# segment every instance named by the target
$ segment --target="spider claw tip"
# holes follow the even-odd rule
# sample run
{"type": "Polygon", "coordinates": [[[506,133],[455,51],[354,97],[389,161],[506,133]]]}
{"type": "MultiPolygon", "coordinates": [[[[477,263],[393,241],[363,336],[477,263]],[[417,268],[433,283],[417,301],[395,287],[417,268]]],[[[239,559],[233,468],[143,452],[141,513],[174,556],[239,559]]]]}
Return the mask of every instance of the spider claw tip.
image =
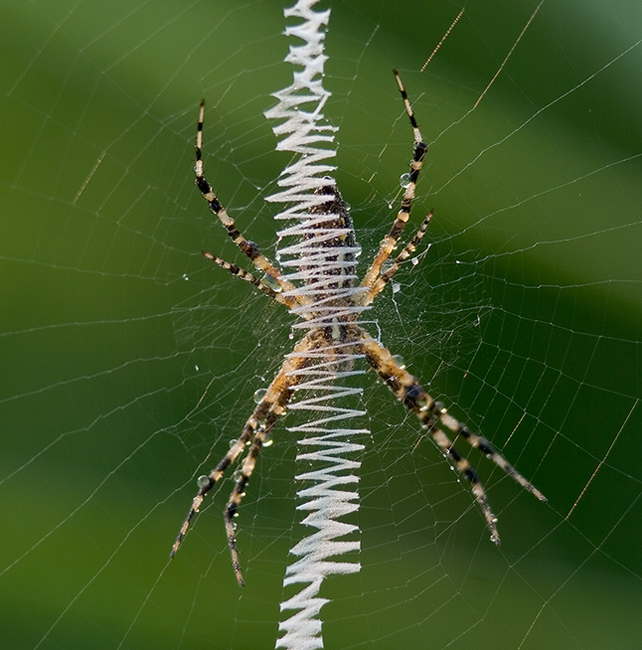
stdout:
{"type": "Polygon", "coordinates": [[[537,499],[543,502],[547,502],[548,501],[547,497],[530,483],[528,483],[527,488],[537,499]]]}

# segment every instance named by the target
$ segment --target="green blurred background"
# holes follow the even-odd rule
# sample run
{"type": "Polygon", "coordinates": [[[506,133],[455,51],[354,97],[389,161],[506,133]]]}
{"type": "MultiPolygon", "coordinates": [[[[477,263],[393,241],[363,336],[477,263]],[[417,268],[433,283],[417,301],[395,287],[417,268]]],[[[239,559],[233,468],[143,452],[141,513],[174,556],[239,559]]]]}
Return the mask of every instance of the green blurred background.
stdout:
{"type": "MultiPolygon", "coordinates": [[[[503,546],[494,548],[470,496],[386,390],[366,378],[363,402],[372,432],[361,460],[362,572],[327,582],[324,633],[327,648],[638,648],[642,601],[640,441],[642,126],[642,9],[636,0],[546,1],[479,107],[470,112],[536,8],[536,2],[473,1],[425,73],[419,69],[461,8],[456,2],[321,2],[332,9],[325,86],[334,93],[325,111],[338,132],[337,176],[367,258],[387,229],[411,149],[411,137],[390,70],[400,68],[430,149],[413,216],[437,210],[428,237],[433,245],[421,265],[405,270],[375,308],[384,341],[460,417],[490,438],[550,497],[546,506],[535,501],[474,456],[500,520],[503,546]]],[[[240,259],[193,187],[193,139],[198,101],[207,98],[206,171],[246,234],[273,254],[275,226],[265,200],[288,157],[275,152],[271,127],[262,115],[291,77],[280,2],[5,1],[2,8],[0,219],[1,490],[0,639],[1,648],[261,648],[275,645],[287,550],[306,532],[296,523],[295,440],[283,429],[259,463],[239,519],[239,540],[248,586],[240,591],[231,572],[220,514],[230,483],[215,492],[174,562],[167,554],[195,490],[195,478],[219,459],[251,410],[253,392],[268,383],[289,346],[289,318],[200,257],[204,247],[234,262],[240,259]]]]}

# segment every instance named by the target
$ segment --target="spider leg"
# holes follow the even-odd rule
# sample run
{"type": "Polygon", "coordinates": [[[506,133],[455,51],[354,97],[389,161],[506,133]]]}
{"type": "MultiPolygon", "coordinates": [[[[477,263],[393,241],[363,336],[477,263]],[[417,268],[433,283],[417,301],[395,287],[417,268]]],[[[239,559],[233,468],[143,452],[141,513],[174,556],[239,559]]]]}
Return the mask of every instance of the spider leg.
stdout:
{"type": "Polygon", "coordinates": [[[248,282],[259,289],[266,295],[275,301],[286,306],[289,310],[298,305],[295,299],[286,296],[266,284],[261,280],[235,264],[229,263],[221,258],[203,250],[202,254],[208,259],[212,261],[220,267],[228,271],[233,275],[248,282]]]}
{"type": "Polygon", "coordinates": [[[400,237],[408,220],[411,207],[415,192],[418,177],[422,167],[424,157],[427,150],[427,145],[424,141],[418,126],[404,86],[398,72],[394,70],[394,75],[403,100],[405,109],[410,121],[414,136],[414,146],[407,186],[402,199],[401,207],[389,232],[382,241],[380,247],[360,286],[371,287],[380,274],[382,265],[390,256],[400,237]]]}
{"type": "MultiPolygon", "coordinates": [[[[194,498],[189,512],[181,527],[170,553],[171,559],[175,556],[187,532],[189,525],[203,503],[204,498],[223,475],[226,469],[235,461],[245,448],[246,444],[253,438],[261,423],[265,418],[270,406],[269,402],[264,398],[256,407],[244,427],[241,434],[218,464],[208,475],[199,480],[199,489],[197,494],[194,498]]],[[[280,377],[280,372],[275,381],[280,377]]]]}
{"type": "Polygon", "coordinates": [[[249,451],[243,462],[241,473],[234,486],[224,510],[225,527],[235,576],[240,586],[244,586],[244,581],[241,569],[236,540],[236,527],[233,520],[237,513],[248,482],[256,465],[256,461],[265,442],[275,425],[279,416],[283,413],[292,393],[292,387],[290,386],[286,389],[281,390],[278,396],[278,400],[270,410],[265,420],[265,424],[257,429],[251,443],[249,451]]]}
{"type": "Polygon", "coordinates": [[[447,413],[445,408],[425,391],[416,378],[397,364],[389,351],[369,336],[367,332],[358,326],[354,326],[355,335],[360,341],[360,347],[369,362],[389,388],[408,410],[414,413],[442,451],[471,484],[472,491],[481,508],[491,534],[491,538],[498,546],[500,541],[496,524],[497,519],[493,514],[485,492],[477,474],[467,459],[460,454],[443,428],[450,431],[456,436],[461,436],[473,447],[477,448],[509,476],[541,501],[546,501],[546,497],[516,470],[502,455],[498,453],[486,439],[473,433],[469,429],[447,413]]]}
{"type": "Polygon", "coordinates": [[[403,261],[412,255],[424,236],[434,212],[431,210],[425,218],[417,232],[411,240],[394,260],[392,264],[385,272],[381,272],[367,292],[365,292],[361,298],[361,304],[366,305],[372,303],[375,298],[385,287],[399,269],[403,261]]]}
{"type": "MultiPolygon", "coordinates": [[[[221,204],[204,174],[202,155],[202,145],[204,114],[204,99],[200,105],[195,149],[196,153],[195,172],[195,182],[203,197],[207,202],[211,212],[217,216],[231,238],[244,255],[248,257],[255,267],[273,279],[283,291],[289,291],[296,288],[292,283],[284,279],[281,272],[266,256],[262,254],[257,244],[246,239],[237,228],[233,219],[229,216],[225,207],[221,204]]],[[[302,305],[302,299],[297,297],[296,302],[302,305]]]]}
{"type": "Polygon", "coordinates": [[[242,467],[241,476],[237,481],[225,511],[225,520],[229,546],[232,554],[233,568],[239,584],[244,585],[240,569],[232,519],[238,508],[246,485],[251,475],[262,446],[278,419],[282,415],[295,387],[300,381],[299,370],[310,362],[307,354],[319,345],[315,331],[313,329],[296,345],[292,353],[288,355],[281,368],[247,421],[241,434],[218,464],[199,484],[199,489],[186,518],[171,549],[170,558],[175,556],[186,534],[192,520],[200,508],[206,495],[220,479],[228,467],[236,460],[246,447],[247,443],[251,442],[250,449],[242,467]]]}

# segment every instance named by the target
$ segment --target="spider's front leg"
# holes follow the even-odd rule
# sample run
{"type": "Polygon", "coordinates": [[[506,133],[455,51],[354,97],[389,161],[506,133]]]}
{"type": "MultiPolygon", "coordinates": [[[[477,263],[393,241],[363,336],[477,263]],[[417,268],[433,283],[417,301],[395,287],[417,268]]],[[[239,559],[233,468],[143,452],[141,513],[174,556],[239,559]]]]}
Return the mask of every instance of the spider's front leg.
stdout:
{"type": "Polygon", "coordinates": [[[461,436],[473,447],[482,452],[508,475],[528,491],[542,501],[546,501],[546,497],[515,469],[502,455],[498,453],[486,439],[473,433],[469,429],[447,413],[445,408],[425,391],[416,378],[396,363],[391,353],[377,342],[362,328],[355,326],[355,338],[360,339],[360,346],[369,362],[389,388],[408,410],[414,413],[442,451],[462,474],[470,481],[472,491],[482,510],[491,534],[491,539],[499,546],[500,540],[496,525],[497,519],[493,514],[486,494],[476,472],[467,459],[460,454],[443,428],[452,432],[453,436],[461,436]]]}
{"type": "Polygon", "coordinates": [[[199,489],[186,518],[173,545],[170,555],[173,558],[178,550],[194,517],[199,510],[205,497],[223,475],[226,469],[241,455],[247,444],[251,443],[250,448],[241,468],[241,474],[234,487],[224,512],[226,531],[235,575],[240,585],[244,584],[238,556],[233,520],[240,504],[246,486],[254,469],[257,458],[265,441],[285,409],[301,376],[298,372],[310,362],[310,351],[315,349],[320,345],[317,334],[313,329],[295,347],[292,353],[288,355],[281,368],[245,425],[241,434],[215,468],[206,476],[199,480],[199,489]]]}
{"type": "Polygon", "coordinates": [[[287,404],[291,397],[294,384],[299,383],[292,376],[288,377],[279,373],[261,402],[269,405],[266,415],[259,423],[251,442],[249,451],[243,462],[240,475],[235,484],[224,511],[225,527],[235,576],[240,586],[244,586],[237,546],[234,519],[237,513],[247,485],[255,467],[258,456],[265,442],[269,437],[278,419],[284,412],[287,404]]]}

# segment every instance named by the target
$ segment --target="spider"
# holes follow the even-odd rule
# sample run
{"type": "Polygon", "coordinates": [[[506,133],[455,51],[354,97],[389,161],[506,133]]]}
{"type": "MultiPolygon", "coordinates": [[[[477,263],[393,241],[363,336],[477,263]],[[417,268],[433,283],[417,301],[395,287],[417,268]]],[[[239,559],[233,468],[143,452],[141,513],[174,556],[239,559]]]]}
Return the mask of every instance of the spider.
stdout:
{"type": "MultiPolygon", "coordinates": [[[[482,511],[493,542],[500,544],[496,518],[477,474],[467,459],[457,451],[452,440],[461,438],[484,454],[525,489],[543,502],[545,496],[517,471],[484,437],[476,434],[449,414],[444,406],[429,395],[414,376],[395,360],[394,356],[358,323],[358,313],[372,302],[419,245],[428,227],[434,211],[427,214],[416,233],[385,271],[383,266],[393,252],[408,220],[418,178],[427,149],[399,73],[394,69],[394,75],[414,136],[413,156],[400,208],[389,231],[359,285],[360,291],[324,300],[339,308],[340,314],[333,322],[323,321],[323,310],[315,309],[309,292],[300,292],[258,248],[241,234],[204,176],[202,154],[204,102],[200,104],[196,140],[195,182],[202,195],[233,241],[256,269],[272,280],[274,288],[251,273],[204,250],[205,257],[232,274],[250,283],[273,300],[310,321],[317,319],[303,338],[298,341],[247,420],[240,435],[214,469],[198,480],[199,489],[172,548],[170,557],[174,557],[206,495],[248,447],[240,472],[224,510],[224,520],[234,573],[240,586],[244,584],[239,558],[233,521],[261,450],[300,382],[303,370],[310,364],[315,352],[325,351],[338,357],[346,351],[362,355],[400,402],[417,417],[422,428],[427,431],[443,454],[470,483],[472,492],[482,511]]],[[[324,233],[335,227],[338,236],[320,238],[324,246],[336,248],[335,262],[341,255],[341,271],[317,271],[306,283],[317,284],[317,293],[332,280],[342,287],[357,287],[356,254],[343,252],[356,250],[356,240],[352,220],[334,179],[326,176],[321,187],[316,190],[320,203],[309,211],[324,215],[324,233]],[[328,273],[340,273],[342,277],[329,278],[328,273]]]]}

